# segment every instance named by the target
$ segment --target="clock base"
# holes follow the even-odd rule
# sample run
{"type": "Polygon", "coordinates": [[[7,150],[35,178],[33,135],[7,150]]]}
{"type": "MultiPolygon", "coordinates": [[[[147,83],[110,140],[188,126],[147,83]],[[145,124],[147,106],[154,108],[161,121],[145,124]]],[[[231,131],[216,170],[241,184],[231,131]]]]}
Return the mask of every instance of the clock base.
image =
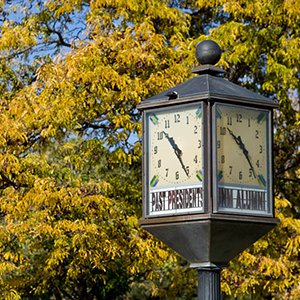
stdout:
{"type": "Polygon", "coordinates": [[[146,230],[159,239],[185,258],[194,266],[213,265],[220,267],[224,267],[228,265],[229,261],[247,248],[264,235],[274,228],[280,221],[276,218],[255,218],[255,220],[250,217],[231,216],[219,214],[205,214],[201,215],[187,216],[166,217],[151,219],[144,219],[139,221],[140,225],[146,230]]]}

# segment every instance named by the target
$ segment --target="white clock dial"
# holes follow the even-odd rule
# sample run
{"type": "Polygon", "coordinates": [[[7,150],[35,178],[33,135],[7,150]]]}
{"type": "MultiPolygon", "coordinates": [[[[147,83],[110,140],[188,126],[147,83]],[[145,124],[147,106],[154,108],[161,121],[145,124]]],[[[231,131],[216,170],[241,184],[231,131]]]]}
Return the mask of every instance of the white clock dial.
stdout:
{"type": "Polygon", "coordinates": [[[222,105],[218,104],[215,110],[216,125],[217,171],[217,184],[219,188],[219,199],[224,206],[248,210],[266,210],[267,195],[267,191],[269,187],[268,156],[268,139],[269,113],[268,111],[231,105],[222,105]]]}
{"type": "MultiPolygon", "coordinates": [[[[190,189],[181,193],[194,193],[192,187],[202,187],[203,174],[202,165],[202,150],[203,146],[202,131],[202,106],[198,104],[181,108],[169,108],[147,114],[148,138],[148,185],[150,194],[158,191],[167,193],[164,198],[168,197],[170,199],[170,191],[182,189],[190,189]]],[[[178,194],[172,197],[177,197],[180,202],[183,196],[178,194]]],[[[191,205],[186,203],[183,206],[191,205]]],[[[184,196],[186,198],[190,196],[184,196]]]]}

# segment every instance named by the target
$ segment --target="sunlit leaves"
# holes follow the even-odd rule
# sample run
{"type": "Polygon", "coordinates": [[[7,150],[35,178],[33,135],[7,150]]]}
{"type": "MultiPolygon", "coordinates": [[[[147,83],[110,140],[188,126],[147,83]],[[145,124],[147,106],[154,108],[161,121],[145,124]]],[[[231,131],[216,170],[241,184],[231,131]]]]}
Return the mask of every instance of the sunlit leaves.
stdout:
{"type": "Polygon", "coordinates": [[[101,299],[117,299],[121,295],[133,299],[144,299],[154,297],[165,299],[191,298],[195,296],[195,272],[190,271],[187,264],[139,228],[137,220],[141,213],[141,144],[137,141],[141,136],[140,114],[135,107],[143,99],[156,94],[187,79],[195,61],[194,49],[197,42],[206,38],[202,33],[209,33],[224,51],[219,65],[227,69],[229,79],[279,101],[280,110],[276,111],[275,160],[276,211],[281,222],[278,227],[237,258],[224,272],[223,291],[228,295],[258,299],[265,297],[277,297],[281,299],[298,299],[300,291],[299,280],[299,157],[299,10],[298,1],[243,1],[163,1],[111,0],[25,1],[21,0],[16,3],[0,1],[1,12],[0,65],[0,209],[1,213],[0,240],[0,282],[1,296],[8,300],[36,296],[44,299],[70,297],[87,300],[89,296],[101,299]]]}
{"type": "Polygon", "coordinates": [[[0,112],[0,178],[1,241],[0,250],[1,294],[7,299],[17,299],[21,297],[41,297],[45,299],[70,295],[76,299],[88,299],[88,296],[104,299],[113,299],[126,294],[132,282],[146,276],[153,279],[155,272],[167,261],[176,259],[158,241],[154,240],[138,226],[136,214],[140,214],[141,185],[140,170],[141,144],[136,141],[141,134],[140,114],[135,107],[143,99],[177,83],[188,75],[181,62],[185,55],[184,36],[188,31],[189,18],[177,9],[159,1],[69,1],[22,1],[16,6],[6,4],[4,18],[1,22],[0,57],[6,61],[1,70],[1,90],[4,96],[0,112]],[[157,81],[153,74],[158,74],[161,80],[157,81]],[[63,49],[58,57],[53,56],[63,49]]]}

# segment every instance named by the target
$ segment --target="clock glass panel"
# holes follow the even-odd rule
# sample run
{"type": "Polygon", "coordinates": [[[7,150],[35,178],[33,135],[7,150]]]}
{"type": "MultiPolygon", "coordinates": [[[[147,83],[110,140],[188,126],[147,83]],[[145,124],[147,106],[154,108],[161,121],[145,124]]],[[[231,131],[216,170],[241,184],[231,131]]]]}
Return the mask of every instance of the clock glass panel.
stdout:
{"type": "Polygon", "coordinates": [[[148,194],[148,208],[149,215],[186,213],[203,211],[202,183],[203,181],[203,155],[202,105],[199,104],[182,107],[165,108],[158,111],[146,113],[146,124],[148,137],[147,144],[147,154],[148,174],[147,178],[148,194]]]}
{"type": "Polygon", "coordinates": [[[270,139],[269,131],[270,127],[270,112],[266,110],[251,108],[247,108],[235,105],[216,104],[215,111],[215,126],[216,136],[215,143],[217,155],[216,156],[217,206],[219,211],[233,212],[251,214],[271,214],[270,199],[270,155],[269,151],[270,139]]]}

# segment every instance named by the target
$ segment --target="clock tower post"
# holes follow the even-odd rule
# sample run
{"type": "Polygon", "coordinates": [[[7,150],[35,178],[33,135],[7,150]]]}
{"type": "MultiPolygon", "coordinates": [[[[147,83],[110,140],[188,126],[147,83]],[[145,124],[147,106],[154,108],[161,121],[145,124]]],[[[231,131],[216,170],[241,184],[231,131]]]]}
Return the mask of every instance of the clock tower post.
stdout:
{"type": "Polygon", "coordinates": [[[220,269],[225,266],[237,255],[273,228],[279,221],[275,218],[273,188],[273,122],[273,111],[278,105],[275,101],[246,89],[223,78],[224,71],[214,65],[219,61],[222,52],[218,44],[210,39],[197,44],[196,56],[200,65],[192,71],[198,75],[189,80],[141,102],[138,108],[142,110],[143,128],[143,217],[139,222],[141,226],[189,261],[191,266],[199,270],[198,300],[221,300],[220,285],[220,269]]]}

